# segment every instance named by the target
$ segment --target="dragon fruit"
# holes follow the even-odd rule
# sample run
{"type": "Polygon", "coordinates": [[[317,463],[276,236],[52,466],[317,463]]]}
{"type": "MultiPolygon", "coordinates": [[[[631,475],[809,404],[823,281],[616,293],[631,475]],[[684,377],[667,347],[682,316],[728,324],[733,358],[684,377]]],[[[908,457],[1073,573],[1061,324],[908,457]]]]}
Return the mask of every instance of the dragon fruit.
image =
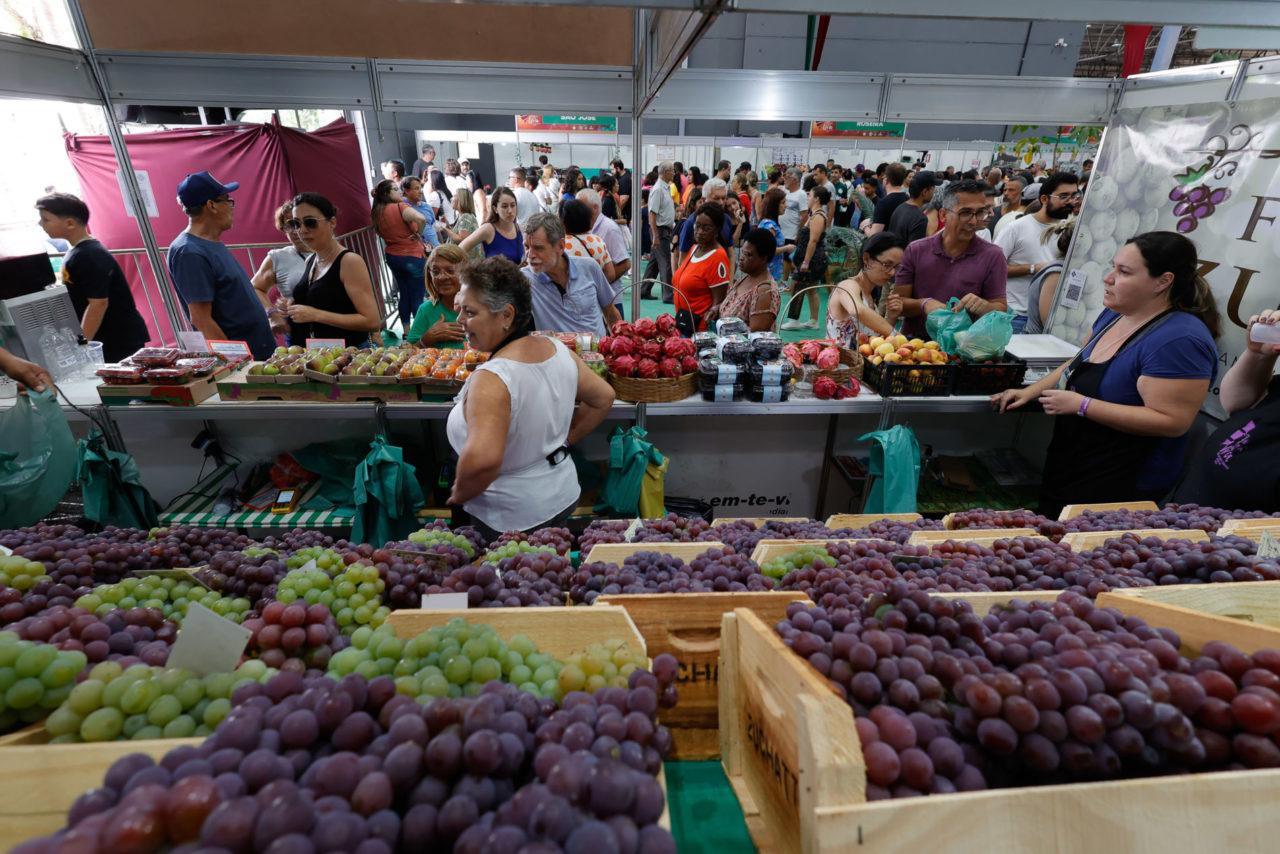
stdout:
{"type": "Polygon", "coordinates": [[[837,395],[838,387],[835,381],[829,377],[818,377],[813,383],[813,393],[816,398],[824,400],[834,399],[837,395]]]}
{"type": "Polygon", "coordinates": [[[629,322],[619,320],[613,325],[610,331],[613,336],[618,337],[622,337],[631,336],[635,334],[633,327],[629,322]]]}
{"type": "Polygon", "coordinates": [[[804,357],[799,347],[793,343],[789,343],[784,345],[782,353],[784,358],[791,362],[794,367],[798,368],[802,366],[804,362],[804,357]]]}
{"type": "Polygon", "coordinates": [[[682,373],[692,373],[698,371],[698,359],[693,355],[687,355],[682,357],[681,364],[682,373]]]}
{"type": "Polygon", "coordinates": [[[652,319],[646,318],[639,318],[633,325],[634,334],[644,339],[652,339],[656,337],[658,333],[658,326],[652,319]]]}
{"type": "Polygon", "coordinates": [[[678,358],[686,354],[684,350],[684,339],[676,338],[667,338],[662,345],[662,349],[663,355],[667,357],[678,358]]]}
{"type": "Polygon", "coordinates": [[[596,347],[597,351],[606,356],[610,354],[613,338],[609,336],[600,337],[596,347]]]}
{"type": "Polygon", "coordinates": [[[673,335],[677,329],[677,322],[674,316],[667,314],[662,314],[656,318],[656,325],[660,333],[667,336],[673,335]]]}
{"type": "Polygon", "coordinates": [[[817,358],[821,351],[822,347],[817,341],[805,341],[800,346],[800,350],[805,360],[811,363],[816,363],[817,358]]]}
{"type": "Polygon", "coordinates": [[[657,378],[659,374],[659,367],[658,362],[653,359],[647,358],[642,358],[636,363],[635,372],[635,376],[639,378],[650,379],[657,378]]]}
{"type": "Polygon", "coordinates": [[[623,377],[631,377],[635,373],[636,365],[636,359],[629,355],[622,355],[614,358],[610,364],[610,369],[615,375],[623,377]]]}
{"type": "Polygon", "coordinates": [[[666,378],[678,378],[681,374],[681,367],[679,359],[667,357],[661,360],[659,364],[659,375],[666,378]]]}
{"type": "Polygon", "coordinates": [[[635,343],[634,339],[627,337],[615,337],[611,339],[609,354],[616,357],[632,355],[635,351],[635,343]]]}
{"type": "Polygon", "coordinates": [[[662,345],[656,341],[648,340],[640,343],[638,352],[643,357],[657,361],[663,357],[663,352],[662,345]]]}
{"type": "Polygon", "coordinates": [[[838,367],[840,363],[840,353],[835,347],[828,347],[821,350],[814,361],[818,368],[822,370],[832,370],[838,367]]]}

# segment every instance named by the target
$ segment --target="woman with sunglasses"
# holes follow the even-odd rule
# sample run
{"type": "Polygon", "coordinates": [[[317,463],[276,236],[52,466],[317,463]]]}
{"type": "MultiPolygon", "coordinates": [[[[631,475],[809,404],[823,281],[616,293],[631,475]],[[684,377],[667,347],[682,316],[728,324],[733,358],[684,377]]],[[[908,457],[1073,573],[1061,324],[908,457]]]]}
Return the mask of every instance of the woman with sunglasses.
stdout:
{"type": "Polygon", "coordinates": [[[335,237],[337,210],[328,199],[317,193],[303,192],[294,198],[292,218],[287,225],[297,230],[302,242],[313,252],[307,262],[302,280],[293,291],[293,301],[286,311],[290,324],[290,340],[301,344],[308,338],[341,338],[350,346],[363,346],[380,326],[380,319],[367,266],[360,256],[344,248],[335,237]]]}
{"type": "Polygon", "coordinates": [[[442,244],[433,250],[428,259],[426,284],[428,297],[415,316],[413,325],[406,336],[407,342],[423,347],[458,349],[463,347],[464,334],[455,305],[455,299],[461,287],[461,272],[468,262],[467,254],[456,244],[442,244]]]}
{"type": "Polygon", "coordinates": [[[880,314],[876,306],[875,290],[890,288],[903,256],[902,241],[892,232],[882,231],[867,239],[862,248],[860,272],[850,279],[843,280],[835,287],[828,303],[826,325],[827,337],[847,347],[856,347],[856,337],[860,332],[877,337],[893,334],[895,324],[902,311],[902,298],[892,291],[887,298],[885,316],[880,314]]]}
{"type": "Polygon", "coordinates": [[[424,282],[425,250],[420,234],[425,223],[424,216],[405,202],[399,184],[391,179],[378,182],[372,191],[373,203],[371,214],[373,227],[385,243],[385,259],[396,282],[399,299],[399,313],[402,329],[408,329],[411,325],[414,313],[423,300],[425,295],[424,282]]]}
{"type": "Polygon", "coordinates": [[[506,186],[494,190],[490,207],[492,211],[487,220],[458,244],[464,253],[478,246],[483,248],[485,257],[504,256],[518,266],[523,263],[524,249],[523,236],[516,220],[518,203],[514,192],[506,186]]]}
{"type": "Polygon", "coordinates": [[[292,200],[280,205],[275,214],[275,225],[288,239],[289,245],[270,250],[252,279],[256,293],[270,319],[273,334],[286,336],[287,341],[288,323],[284,313],[296,285],[301,281],[310,250],[301,240],[296,228],[290,227],[289,222],[292,218],[292,200]],[[274,298],[270,295],[273,289],[277,292],[274,298]]]}

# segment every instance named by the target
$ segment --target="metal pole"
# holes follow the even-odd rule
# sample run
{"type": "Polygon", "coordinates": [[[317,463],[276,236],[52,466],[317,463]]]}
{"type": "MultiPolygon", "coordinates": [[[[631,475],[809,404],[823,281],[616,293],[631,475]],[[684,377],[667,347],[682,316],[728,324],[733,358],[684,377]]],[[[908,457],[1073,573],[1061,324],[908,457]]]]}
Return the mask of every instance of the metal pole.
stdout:
{"type": "MultiPolygon", "coordinates": [[[[633,263],[631,273],[631,319],[633,323],[641,314],[641,284],[644,273],[642,262],[642,207],[641,192],[644,173],[642,169],[642,142],[641,125],[643,108],[642,101],[647,78],[647,64],[645,60],[645,34],[647,22],[645,10],[638,8],[633,11],[633,96],[631,134],[632,138],[631,222],[633,263]]],[[[643,430],[646,422],[646,406],[641,403],[636,405],[635,424],[643,430]]],[[[657,247],[657,235],[653,234],[653,245],[655,252],[657,247]]]]}
{"type": "Polygon", "coordinates": [[[179,308],[176,296],[166,274],[166,266],[147,213],[147,205],[138,181],[100,64],[93,49],[91,37],[78,0],[67,0],[73,26],[87,59],[94,83],[98,91],[105,114],[109,138],[124,181],[124,185],[135,212],[135,218],[165,310],[176,336],[177,331],[191,329],[183,311],[179,308]]]}
{"type": "Polygon", "coordinates": [[[1161,71],[1170,68],[1182,27],[1178,25],[1167,25],[1162,28],[1153,58],[1151,71],[1161,71]]]}

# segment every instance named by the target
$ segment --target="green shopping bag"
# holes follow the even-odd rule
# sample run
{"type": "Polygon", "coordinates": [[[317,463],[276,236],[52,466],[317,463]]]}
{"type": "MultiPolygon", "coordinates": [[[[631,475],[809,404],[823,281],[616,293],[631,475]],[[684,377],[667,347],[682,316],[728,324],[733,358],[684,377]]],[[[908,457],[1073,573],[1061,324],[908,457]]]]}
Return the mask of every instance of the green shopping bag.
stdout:
{"type": "Polygon", "coordinates": [[[919,445],[911,429],[902,425],[897,425],[887,430],[870,432],[859,437],[861,441],[872,441],[869,465],[869,476],[873,480],[863,513],[896,513],[916,511],[917,495],[921,466],[919,445]]]}
{"type": "Polygon", "coordinates": [[[611,434],[609,467],[600,496],[600,504],[595,508],[597,512],[612,512],[616,514],[633,517],[638,514],[641,494],[648,465],[662,467],[666,458],[650,443],[646,441],[647,431],[635,426],[627,428],[619,427],[611,434]]]}
{"type": "Polygon", "coordinates": [[[320,482],[317,491],[303,509],[323,510],[353,507],[355,503],[352,487],[356,468],[368,453],[357,440],[343,439],[312,444],[291,452],[292,456],[297,463],[309,472],[318,476],[320,482]]]}
{"type": "Polygon", "coordinates": [[[967,311],[953,311],[960,299],[953,296],[948,302],[946,308],[933,311],[926,316],[926,330],[931,339],[938,342],[942,350],[948,354],[956,354],[955,334],[968,329],[973,323],[967,311]]]}
{"type": "Polygon", "coordinates": [[[40,392],[31,391],[20,396],[13,407],[0,414],[0,527],[19,527],[33,524],[54,510],[72,482],[76,465],[76,444],[53,389],[40,392]]]}
{"type": "Polygon", "coordinates": [[[958,354],[967,361],[978,362],[1003,356],[1013,334],[1012,319],[1015,314],[1011,311],[991,311],[981,317],[968,329],[955,334],[954,339],[958,354]]]}
{"type": "Polygon", "coordinates": [[[371,451],[355,468],[354,495],[356,510],[351,538],[352,542],[367,543],[380,547],[389,541],[405,539],[411,533],[419,528],[416,512],[425,502],[423,491],[417,481],[415,467],[405,461],[402,449],[388,443],[384,436],[378,434],[370,444],[371,451]]]}
{"type": "Polygon", "coordinates": [[[103,525],[113,525],[121,527],[150,528],[158,526],[159,505],[141,483],[139,470],[131,454],[109,450],[102,434],[96,428],[88,438],[79,441],[77,447],[76,479],[81,484],[85,517],[103,525]]]}

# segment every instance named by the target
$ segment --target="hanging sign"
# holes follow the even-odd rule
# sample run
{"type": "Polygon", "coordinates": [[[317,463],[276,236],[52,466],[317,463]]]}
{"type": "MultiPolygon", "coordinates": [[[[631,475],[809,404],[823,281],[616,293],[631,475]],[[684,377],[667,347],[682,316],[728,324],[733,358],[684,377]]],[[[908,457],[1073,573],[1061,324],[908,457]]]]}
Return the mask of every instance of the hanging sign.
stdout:
{"type": "Polygon", "coordinates": [[[617,118],[612,116],[556,115],[516,115],[516,132],[603,133],[613,134],[617,132],[617,118]]]}
{"type": "Polygon", "coordinates": [[[1218,340],[1219,366],[1205,410],[1220,418],[1224,413],[1217,396],[1222,377],[1245,349],[1245,328],[1250,316],[1277,306],[1274,271],[1280,239],[1280,98],[1262,98],[1230,104],[1212,103],[1122,109],[1111,126],[1091,178],[1066,264],[1071,284],[1083,279],[1082,287],[1061,289],[1048,331],[1064,340],[1083,343],[1103,306],[1103,276],[1110,270],[1116,251],[1131,237],[1149,231],[1172,231],[1188,236],[1196,245],[1200,272],[1214,293],[1223,331],[1218,340]],[[1080,293],[1074,305],[1066,297],[1069,292],[1080,293]]]}
{"type": "Polygon", "coordinates": [[[899,139],[904,136],[906,124],[895,122],[857,122],[815,121],[811,123],[810,136],[814,138],[888,139],[899,139]]]}

